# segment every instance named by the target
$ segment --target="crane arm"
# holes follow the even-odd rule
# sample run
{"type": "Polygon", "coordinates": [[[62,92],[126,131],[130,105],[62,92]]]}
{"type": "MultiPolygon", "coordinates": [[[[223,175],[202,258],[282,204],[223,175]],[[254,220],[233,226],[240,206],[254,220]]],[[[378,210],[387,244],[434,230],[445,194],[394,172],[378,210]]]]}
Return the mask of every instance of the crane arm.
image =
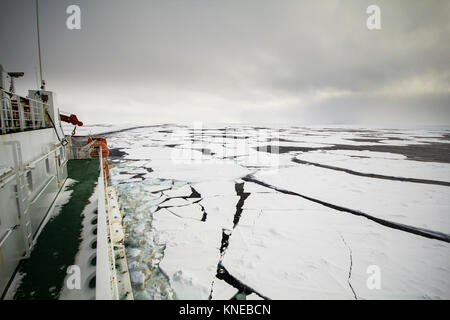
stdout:
{"type": "Polygon", "coordinates": [[[83,122],[79,121],[76,115],[72,114],[69,116],[61,114],[60,115],[60,120],[71,124],[77,126],[83,126],[83,122]]]}

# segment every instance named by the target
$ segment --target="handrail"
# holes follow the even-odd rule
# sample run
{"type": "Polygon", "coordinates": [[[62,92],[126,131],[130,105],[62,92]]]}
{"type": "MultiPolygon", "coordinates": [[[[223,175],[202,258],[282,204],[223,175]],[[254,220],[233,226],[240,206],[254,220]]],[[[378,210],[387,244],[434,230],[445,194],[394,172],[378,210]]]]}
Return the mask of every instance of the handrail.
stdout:
{"type": "Polygon", "coordinates": [[[21,98],[24,99],[38,103],[43,104],[44,104],[44,102],[31,98],[22,96],[16,93],[5,90],[1,88],[0,87],[0,91],[4,91],[3,92],[8,94],[12,96],[16,96],[21,98]]]}
{"type": "Polygon", "coordinates": [[[10,92],[0,88],[1,103],[0,106],[0,134],[5,134],[20,131],[33,130],[47,128],[47,121],[45,117],[45,103],[41,101],[29,97],[25,97],[12,92],[10,92]]]}
{"type": "Polygon", "coordinates": [[[53,176],[49,178],[45,184],[41,189],[38,194],[35,195],[31,201],[30,204],[31,205],[33,204],[39,199],[46,189],[56,177],[57,176],[53,176]]]}
{"type": "Polygon", "coordinates": [[[11,234],[13,229],[8,229],[6,233],[0,241],[0,247],[2,247],[4,243],[5,243],[7,239],[11,234]]]}
{"type": "MultiPolygon", "coordinates": [[[[36,164],[46,159],[53,153],[63,148],[62,146],[58,146],[39,158],[25,165],[24,164],[25,170],[25,171],[32,170],[33,170],[36,164]]],[[[17,173],[14,169],[10,169],[9,171],[0,178],[0,189],[5,187],[8,183],[14,180],[15,176],[17,173]]],[[[67,164],[67,160],[66,159],[61,165],[62,167],[66,162],[67,164]]],[[[22,175],[24,174],[23,172],[22,175]]]]}
{"type": "Polygon", "coordinates": [[[2,188],[12,180],[14,179],[16,173],[15,173],[14,169],[10,168],[9,169],[9,170],[3,174],[0,178],[0,189],[2,188]]]}
{"type": "Polygon", "coordinates": [[[33,161],[26,165],[24,166],[31,169],[35,166],[34,165],[43,160],[47,158],[53,153],[61,149],[62,147],[63,146],[59,146],[51,150],[47,153],[39,158],[33,161]]]}
{"type": "Polygon", "coordinates": [[[113,252],[111,252],[110,235],[110,229],[107,222],[105,187],[103,172],[103,160],[100,153],[99,159],[100,171],[97,185],[98,199],[98,220],[97,245],[96,286],[96,300],[106,300],[117,299],[117,289],[115,280],[112,278],[114,277],[112,267],[113,252]]]}

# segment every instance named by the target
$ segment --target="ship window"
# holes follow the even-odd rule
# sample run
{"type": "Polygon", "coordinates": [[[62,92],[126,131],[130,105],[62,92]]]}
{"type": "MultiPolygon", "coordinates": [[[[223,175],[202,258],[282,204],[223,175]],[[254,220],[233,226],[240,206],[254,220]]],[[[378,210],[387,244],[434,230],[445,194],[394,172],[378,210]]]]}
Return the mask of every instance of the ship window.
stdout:
{"type": "Polygon", "coordinates": [[[50,163],[48,158],[46,158],[45,161],[46,168],[47,174],[50,174],[50,163]]]}
{"type": "Polygon", "coordinates": [[[61,165],[61,159],[59,155],[55,158],[57,159],[57,163],[58,169],[61,165]]]}
{"type": "Polygon", "coordinates": [[[26,175],[27,182],[29,191],[32,191],[33,189],[32,173],[31,171],[28,171],[26,175]]]}

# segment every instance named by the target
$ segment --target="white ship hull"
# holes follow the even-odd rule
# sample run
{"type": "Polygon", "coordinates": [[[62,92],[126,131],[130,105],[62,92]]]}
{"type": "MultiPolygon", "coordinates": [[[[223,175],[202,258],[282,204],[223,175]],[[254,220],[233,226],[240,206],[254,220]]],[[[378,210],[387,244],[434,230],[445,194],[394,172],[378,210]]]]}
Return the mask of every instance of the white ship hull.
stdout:
{"type": "Polygon", "coordinates": [[[89,160],[93,154],[90,149],[75,147],[71,142],[71,137],[65,137],[60,124],[60,116],[54,93],[47,91],[29,91],[28,97],[22,97],[4,90],[5,76],[1,71],[0,148],[0,297],[7,299],[133,299],[124,249],[121,217],[115,192],[108,184],[101,150],[94,155],[96,159],[89,160]],[[66,191],[68,174],[68,162],[80,158],[88,161],[91,171],[84,172],[83,162],[77,162],[83,175],[78,176],[78,183],[83,183],[85,179],[90,181],[90,190],[80,190],[92,212],[88,214],[84,208],[77,205],[78,198],[72,201],[72,208],[66,209],[66,216],[60,217],[66,229],[58,231],[59,225],[54,222],[56,205],[60,205],[65,201],[59,196],[63,193],[71,199],[73,191],[66,191]],[[79,268],[80,287],[72,288],[66,284],[74,265],[79,268]],[[67,210],[71,218],[75,217],[76,223],[67,225],[67,210]],[[56,286],[44,282],[44,278],[57,285],[57,292],[52,292],[56,286]],[[46,235],[45,240],[40,240],[41,233],[46,235]],[[64,255],[65,259],[52,258],[64,255]],[[39,287],[39,292],[35,294],[35,287],[39,287]],[[66,234],[72,238],[65,239],[66,234]],[[119,239],[116,234],[122,235],[119,239]],[[48,234],[58,235],[53,237],[48,234]]]}

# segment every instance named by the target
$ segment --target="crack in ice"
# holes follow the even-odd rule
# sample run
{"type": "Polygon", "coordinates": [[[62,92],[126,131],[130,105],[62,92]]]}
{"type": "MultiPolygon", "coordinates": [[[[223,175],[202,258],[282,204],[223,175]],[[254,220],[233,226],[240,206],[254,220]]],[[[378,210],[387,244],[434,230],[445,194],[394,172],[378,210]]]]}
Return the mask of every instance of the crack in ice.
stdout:
{"type": "Polygon", "coordinates": [[[378,174],[370,173],[365,173],[345,168],[339,167],[313,162],[302,160],[295,158],[294,157],[291,161],[299,164],[312,165],[317,167],[339,171],[358,176],[373,178],[388,180],[397,181],[416,183],[429,184],[446,186],[450,186],[450,182],[441,181],[425,179],[414,178],[400,177],[390,176],[378,174]]]}
{"type": "MultiPolygon", "coordinates": [[[[236,205],[236,211],[233,220],[233,226],[232,230],[226,229],[222,229],[222,237],[220,249],[220,257],[218,262],[217,269],[216,278],[224,281],[235,288],[240,292],[247,294],[255,293],[267,300],[268,299],[243,283],[231,275],[225,268],[222,264],[223,259],[229,244],[229,240],[234,230],[238,224],[240,220],[243,209],[244,203],[250,193],[244,191],[244,186],[245,182],[240,183],[235,183],[235,188],[236,194],[240,197],[236,205]]],[[[210,301],[212,299],[213,289],[215,279],[211,282],[211,287],[209,299],[210,301]]]]}
{"type": "Polygon", "coordinates": [[[438,240],[450,243],[450,235],[443,233],[426,229],[414,227],[390,221],[376,217],[358,210],[351,209],[330,203],[317,199],[297,193],[293,191],[282,189],[259,180],[255,178],[251,174],[242,178],[242,180],[255,183],[262,186],[272,189],[281,193],[300,197],[302,198],[342,212],[347,212],[354,215],[364,217],[372,221],[384,226],[394,229],[418,235],[426,238],[438,240]]]}
{"type": "Polygon", "coordinates": [[[345,246],[348,248],[349,252],[350,264],[349,268],[348,279],[347,281],[350,288],[355,298],[355,300],[358,300],[358,297],[352,285],[350,280],[352,275],[353,261],[353,256],[351,247],[348,245],[344,237],[338,232],[345,246]]]}

